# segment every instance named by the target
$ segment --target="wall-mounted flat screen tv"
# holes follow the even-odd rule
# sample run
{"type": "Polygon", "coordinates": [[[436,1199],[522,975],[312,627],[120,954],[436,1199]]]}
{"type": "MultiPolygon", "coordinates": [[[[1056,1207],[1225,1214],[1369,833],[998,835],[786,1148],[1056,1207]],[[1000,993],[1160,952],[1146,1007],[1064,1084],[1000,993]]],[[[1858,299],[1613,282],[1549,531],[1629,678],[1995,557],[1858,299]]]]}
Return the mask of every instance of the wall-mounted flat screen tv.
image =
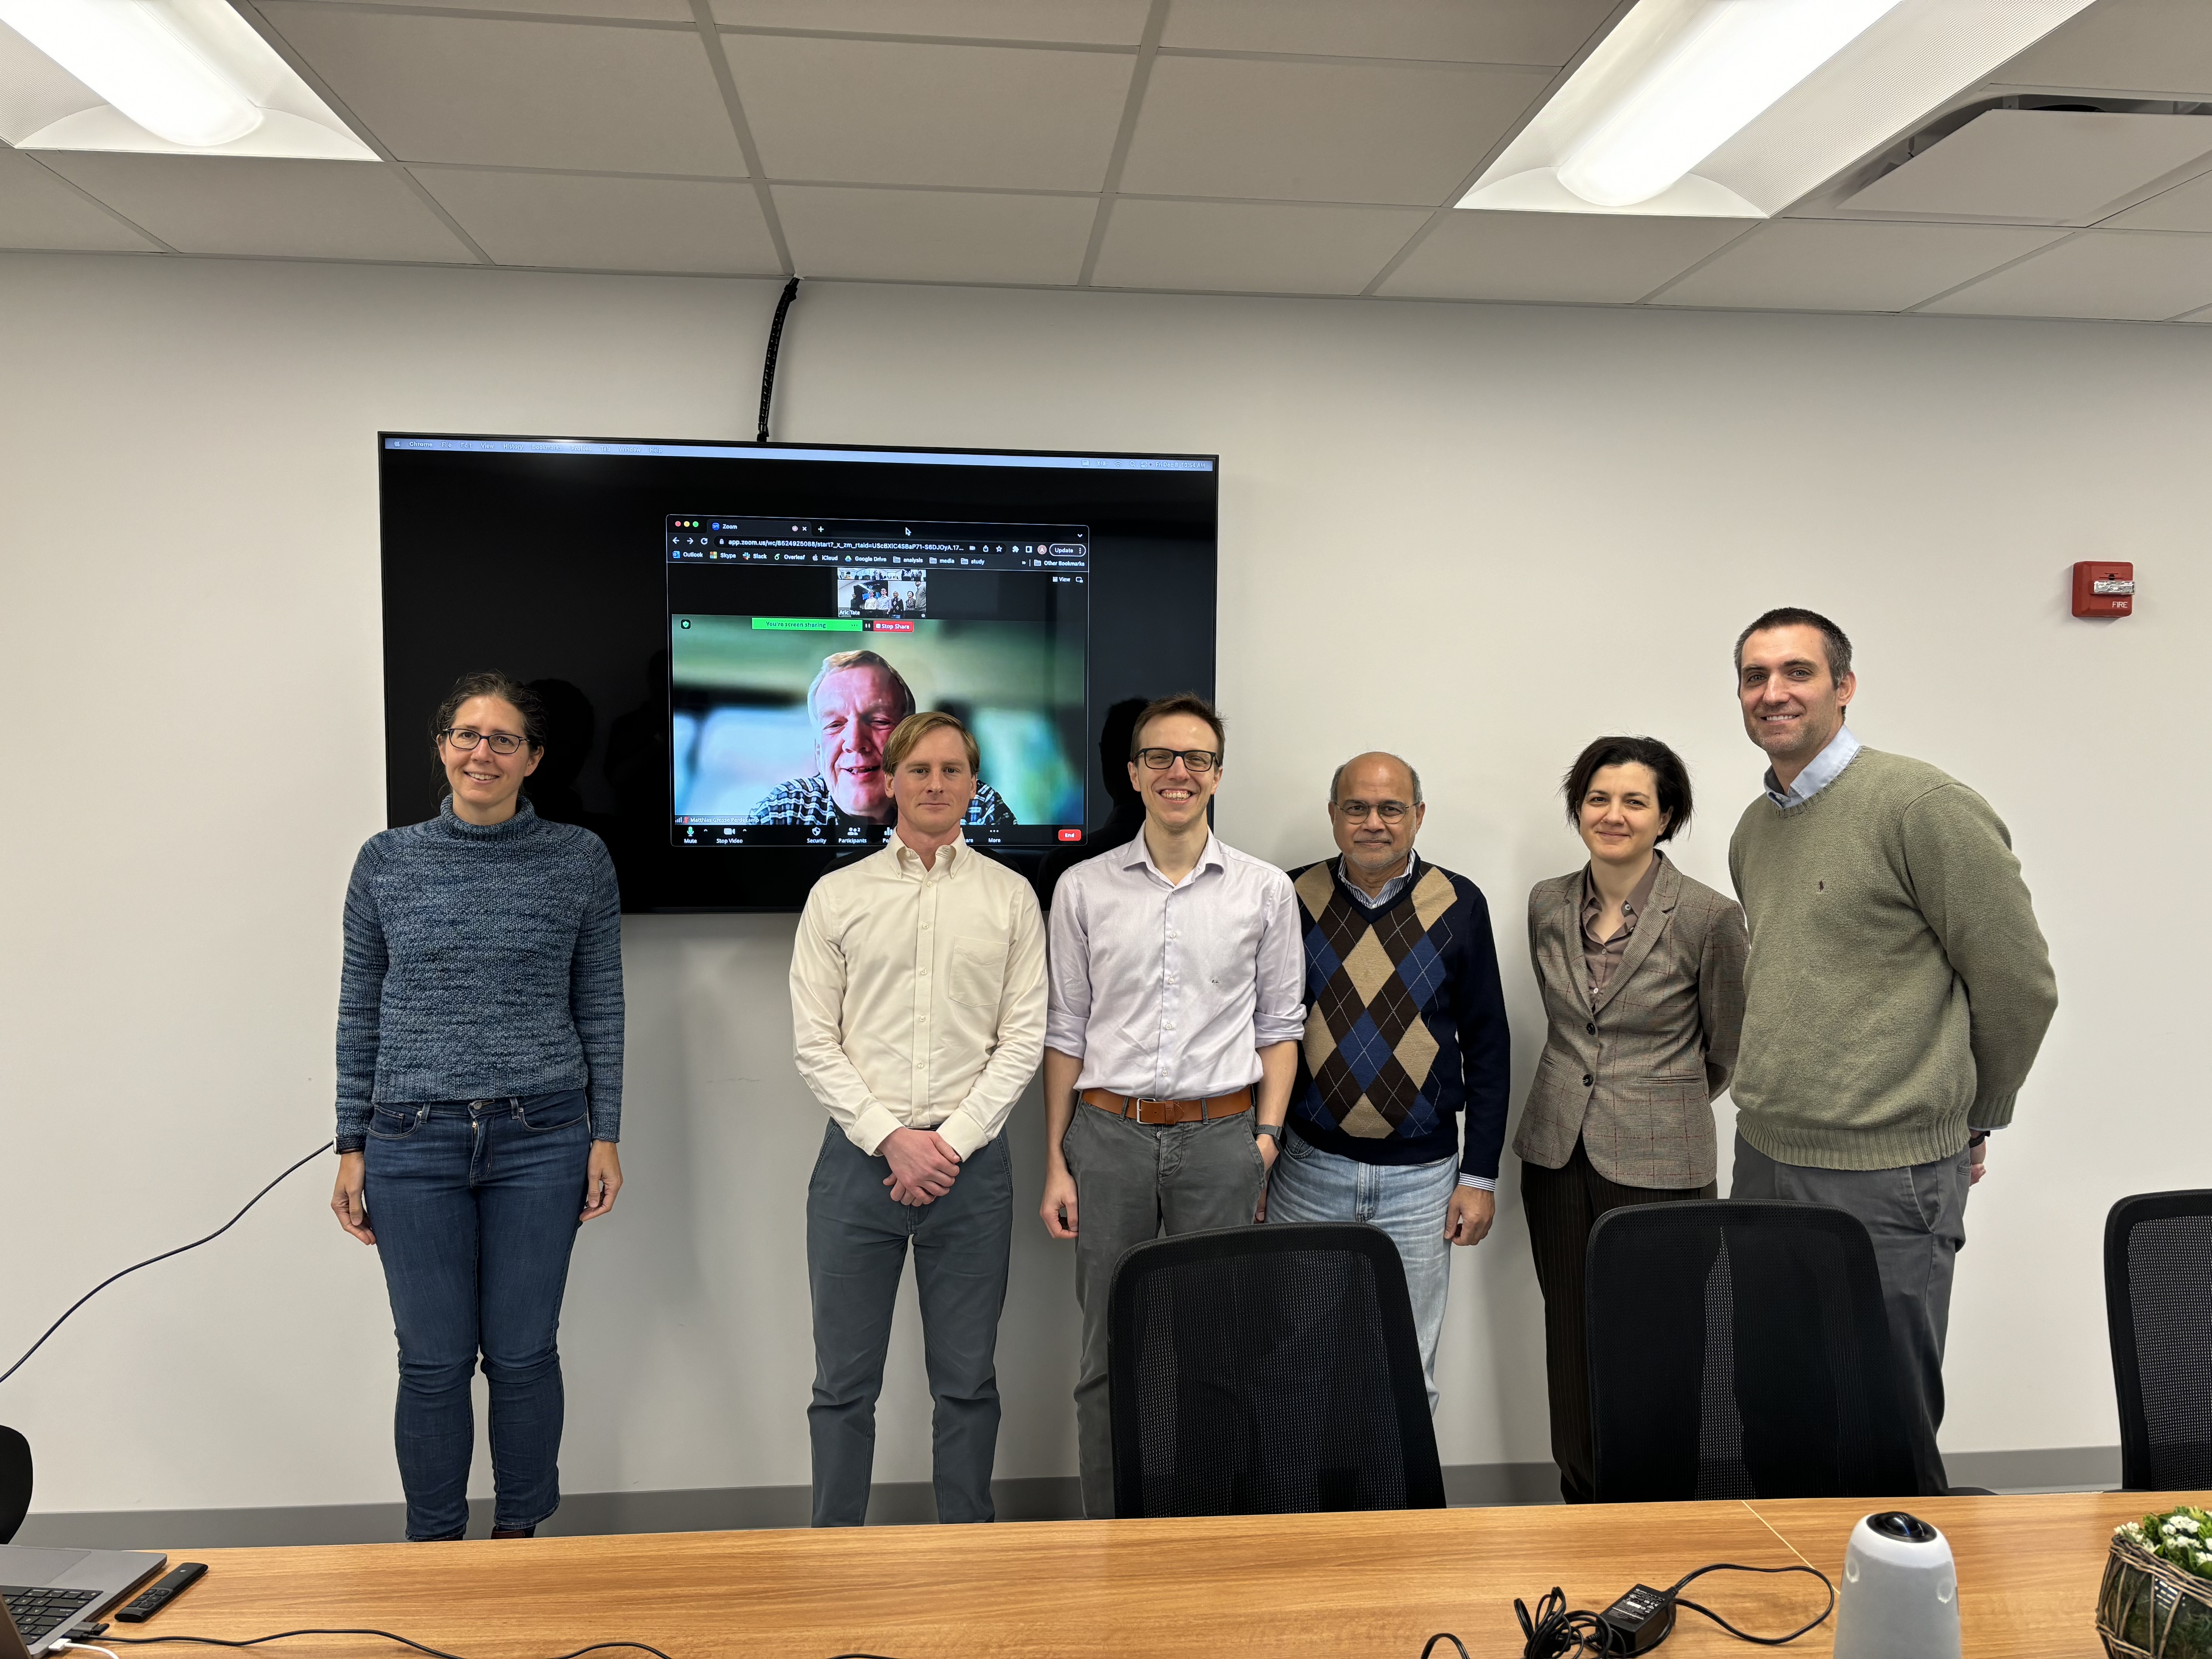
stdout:
{"type": "Polygon", "coordinates": [[[882,744],[905,713],[939,708],[959,715],[976,737],[981,758],[967,838],[1033,876],[1083,854],[1127,793],[1118,754],[1133,702],[1213,684],[1218,466],[1213,457],[386,434],[380,437],[387,803],[395,826],[435,814],[444,787],[429,735],[431,713],[460,673],[496,667],[532,685],[550,713],[547,753],[526,788],[540,815],[592,828],[614,853],[627,909],[793,909],[823,870],[881,847],[895,822],[882,744]]]}

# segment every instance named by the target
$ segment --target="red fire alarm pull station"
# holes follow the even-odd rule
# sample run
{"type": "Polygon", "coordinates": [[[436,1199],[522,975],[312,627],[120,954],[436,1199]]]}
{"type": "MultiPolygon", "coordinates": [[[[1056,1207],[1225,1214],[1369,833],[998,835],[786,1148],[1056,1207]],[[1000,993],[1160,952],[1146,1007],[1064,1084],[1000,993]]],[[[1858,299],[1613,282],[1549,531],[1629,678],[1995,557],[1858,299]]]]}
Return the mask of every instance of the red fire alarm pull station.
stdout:
{"type": "Polygon", "coordinates": [[[2089,561],[2073,565],[2072,615],[2077,617],[2116,617],[2132,614],[2136,586],[2132,563],[2089,561]]]}

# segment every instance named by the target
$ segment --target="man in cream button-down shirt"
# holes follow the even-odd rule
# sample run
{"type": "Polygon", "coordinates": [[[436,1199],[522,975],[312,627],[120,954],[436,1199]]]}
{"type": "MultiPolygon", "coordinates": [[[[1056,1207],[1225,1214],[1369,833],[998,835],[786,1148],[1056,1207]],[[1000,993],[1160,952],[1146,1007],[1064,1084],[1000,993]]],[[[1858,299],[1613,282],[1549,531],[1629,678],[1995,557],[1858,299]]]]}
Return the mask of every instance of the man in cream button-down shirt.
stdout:
{"type": "Polygon", "coordinates": [[[809,1188],[807,1248],[817,1369],[809,1413],[816,1526],[862,1523],[872,1479],[875,1408],[908,1243],[913,1244],[933,1415],[934,1487],[941,1522],[993,1520],[991,1479],[1000,1411],[993,1355],[1007,1279],[1012,1212],[1011,1164],[1001,1129],[1042,1058],[1046,1004],[1044,927],[1027,883],[963,843],[960,824],[976,789],[977,749],[965,728],[950,715],[922,713],[902,720],[884,750],[896,809],[895,830],[883,850],[822,878],[812,890],[798,927],[790,976],[798,1070],[831,1116],[809,1188]]]}

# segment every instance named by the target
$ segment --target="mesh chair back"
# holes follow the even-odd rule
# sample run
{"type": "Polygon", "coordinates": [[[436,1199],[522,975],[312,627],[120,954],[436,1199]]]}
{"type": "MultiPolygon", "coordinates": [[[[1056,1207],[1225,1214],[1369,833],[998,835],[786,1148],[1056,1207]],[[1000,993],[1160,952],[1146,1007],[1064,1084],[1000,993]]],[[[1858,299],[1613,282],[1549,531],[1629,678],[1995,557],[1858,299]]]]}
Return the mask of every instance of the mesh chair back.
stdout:
{"type": "Polygon", "coordinates": [[[1918,1485],[1872,1245],[1863,1224],[1838,1208],[1802,1204],[1693,1201],[1615,1209],[1600,1218],[1588,1243],[1586,1317],[1596,1497],[1604,1501],[1914,1494],[1918,1485]]]}
{"type": "Polygon", "coordinates": [[[24,1436],[12,1428],[0,1426],[0,1546],[11,1541],[27,1513],[33,1490],[33,1462],[29,1443],[24,1436]]]}
{"type": "Polygon", "coordinates": [[[2104,1245],[2108,1319],[2122,1436],[2122,1486],[2138,1490],[2193,1490],[2212,1486],[2212,1190],[2142,1194],[2120,1200],[2109,1213],[2104,1245]]]}
{"type": "Polygon", "coordinates": [[[1389,1236],[1365,1224],[1272,1224],[1188,1234],[1134,1246],[1118,1263],[1111,1288],[1109,1347],[1115,1511],[1121,1516],[1291,1513],[1443,1506],[1444,1493],[1402,1261],[1389,1236]]]}

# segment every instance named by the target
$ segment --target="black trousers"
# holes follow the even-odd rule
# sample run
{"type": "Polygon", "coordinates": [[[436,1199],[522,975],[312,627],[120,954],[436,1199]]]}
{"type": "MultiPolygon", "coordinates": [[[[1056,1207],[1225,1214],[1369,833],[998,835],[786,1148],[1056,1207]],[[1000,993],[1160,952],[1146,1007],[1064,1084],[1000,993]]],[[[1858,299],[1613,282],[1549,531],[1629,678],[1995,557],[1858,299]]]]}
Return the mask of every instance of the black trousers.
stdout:
{"type": "Polygon", "coordinates": [[[1698,1188],[1646,1188],[1614,1184],[1595,1170],[1578,1137],[1566,1164],[1557,1170],[1522,1161],[1522,1191],[1539,1282],[1545,1299],[1547,1361],[1553,1455],[1560,1471],[1562,1496],[1568,1504],[1595,1501],[1585,1330],[1585,1264],[1589,1233],[1599,1218],[1611,1210],[1633,1205],[1716,1198],[1717,1182],[1698,1188]]]}

